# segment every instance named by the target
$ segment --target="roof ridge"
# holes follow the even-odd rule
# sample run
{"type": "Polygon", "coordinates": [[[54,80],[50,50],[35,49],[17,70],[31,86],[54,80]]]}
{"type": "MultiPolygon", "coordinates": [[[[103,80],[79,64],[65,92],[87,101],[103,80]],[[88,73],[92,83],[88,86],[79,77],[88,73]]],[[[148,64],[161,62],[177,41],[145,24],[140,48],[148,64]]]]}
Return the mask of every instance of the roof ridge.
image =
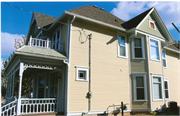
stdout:
{"type": "Polygon", "coordinates": [[[52,17],[57,18],[57,17],[49,15],[42,13],[34,11],[33,10],[33,14],[36,13],[37,13],[48,16],[52,17]]]}

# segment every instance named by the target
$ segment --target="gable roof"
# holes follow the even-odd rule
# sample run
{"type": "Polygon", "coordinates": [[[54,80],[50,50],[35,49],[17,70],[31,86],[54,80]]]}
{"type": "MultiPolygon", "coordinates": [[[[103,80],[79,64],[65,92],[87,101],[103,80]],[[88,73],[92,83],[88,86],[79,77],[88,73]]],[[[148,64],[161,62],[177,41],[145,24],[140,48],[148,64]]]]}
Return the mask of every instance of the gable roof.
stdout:
{"type": "Polygon", "coordinates": [[[47,29],[50,25],[51,27],[51,23],[52,25],[56,19],[57,21],[57,18],[55,17],[40,13],[36,12],[33,12],[37,23],[38,28],[46,28],[47,29]]]}
{"type": "Polygon", "coordinates": [[[146,16],[151,10],[153,7],[151,8],[146,11],[131,19],[127,21],[123,24],[121,25],[128,30],[133,28],[137,26],[138,26],[138,25],[146,16]]]}
{"type": "Polygon", "coordinates": [[[99,8],[95,6],[89,5],[85,5],[87,6],[84,6],[76,8],[69,10],[67,11],[71,13],[72,13],[86,17],[99,21],[109,24],[125,29],[122,25],[122,24],[126,22],[121,19],[106,11],[102,8],[99,8]]]}

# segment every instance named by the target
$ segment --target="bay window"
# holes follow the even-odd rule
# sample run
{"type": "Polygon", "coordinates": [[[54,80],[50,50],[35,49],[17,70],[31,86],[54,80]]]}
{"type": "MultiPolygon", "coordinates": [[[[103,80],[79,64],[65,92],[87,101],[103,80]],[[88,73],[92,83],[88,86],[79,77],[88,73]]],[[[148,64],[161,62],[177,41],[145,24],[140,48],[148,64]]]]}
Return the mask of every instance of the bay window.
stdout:
{"type": "Polygon", "coordinates": [[[146,91],[146,78],[145,74],[135,74],[133,75],[134,81],[134,100],[137,101],[146,101],[147,100],[146,95],[147,94],[146,91]]]}
{"type": "Polygon", "coordinates": [[[144,43],[143,45],[144,41],[143,43],[143,37],[137,37],[139,38],[134,38],[132,42],[132,47],[133,59],[144,59],[144,43]]]}

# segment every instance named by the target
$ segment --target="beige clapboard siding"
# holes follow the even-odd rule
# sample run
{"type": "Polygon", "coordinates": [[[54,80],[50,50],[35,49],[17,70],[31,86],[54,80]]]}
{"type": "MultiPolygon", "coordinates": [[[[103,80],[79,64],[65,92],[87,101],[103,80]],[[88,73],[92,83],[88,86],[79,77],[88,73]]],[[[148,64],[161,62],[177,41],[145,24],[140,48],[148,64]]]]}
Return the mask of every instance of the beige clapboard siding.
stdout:
{"type": "Polygon", "coordinates": [[[166,103],[170,101],[177,101],[178,103],[179,104],[180,104],[179,101],[179,93],[178,89],[179,91],[178,85],[179,87],[179,82],[176,80],[179,80],[180,76],[179,78],[178,74],[180,70],[178,64],[177,64],[179,61],[178,57],[179,57],[177,53],[174,53],[170,51],[166,50],[167,67],[168,68],[164,68],[164,78],[169,80],[169,86],[170,100],[167,100],[166,103]]]}
{"type": "MultiPolygon", "coordinates": [[[[86,97],[88,90],[88,86],[89,82],[85,82],[75,81],[76,70],[75,66],[79,66],[88,67],[89,55],[88,51],[89,51],[88,45],[89,45],[88,41],[82,44],[79,42],[79,38],[80,32],[75,30],[84,30],[86,35],[92,33],[92,53],[91,60],[92,64],[91,75],[92,82],[91,87],[93,94],[91,101],[91,111],[105,111],[109,105],[116,104],[120,104],[122,100],[125,103],[130,103],[129,78],[128,59],[120,58],[117,57],[117,35],[116,31],[110,31],[110,30],[98,27],[94,28],[94,24],[89,24],[75,20],[73,24],[72,31],[71,56],[70,75],[69,80],[70,78],[69,91],[69,112],[82,111],[88,111],[88,100],[86,97]],[[106,43],[113,40],[114,41],[109,44],[106,43]],[[124,69],[121,73],[120,69],[124,69]],[[75,26],[78,25],[79,27],[75,26]]],[[[83,34],[81,39],[85,40],[85,39],[83,34]]],[[[129,110],[129,105],[128,108],[129,110]]]]}

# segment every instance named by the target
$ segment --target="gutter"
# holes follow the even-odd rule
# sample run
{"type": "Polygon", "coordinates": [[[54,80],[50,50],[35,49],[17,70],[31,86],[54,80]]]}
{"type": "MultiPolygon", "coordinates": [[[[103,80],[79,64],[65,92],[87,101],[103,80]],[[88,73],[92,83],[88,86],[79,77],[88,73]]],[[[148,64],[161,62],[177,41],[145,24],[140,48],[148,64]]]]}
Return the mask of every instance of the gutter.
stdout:
{"type": "Polygon", "coordinates": [[[173,49],[166,47],[163,48],[166,49],[180,54],[180,51],[177,51],[173,49]]]}
{"type": "Polygon", "coordinates": [[[64,12],[64,13],[72,16],[76,16],[78,18],[86,20],[91,22],[95,22],[95,23],[103,25],[109,27],[120,30],[126,32],[126,29],[121,28],[113,25],[102,22],[97,20],[85,17],[77,14],[71,13],[67,11],[64,12]]]}

